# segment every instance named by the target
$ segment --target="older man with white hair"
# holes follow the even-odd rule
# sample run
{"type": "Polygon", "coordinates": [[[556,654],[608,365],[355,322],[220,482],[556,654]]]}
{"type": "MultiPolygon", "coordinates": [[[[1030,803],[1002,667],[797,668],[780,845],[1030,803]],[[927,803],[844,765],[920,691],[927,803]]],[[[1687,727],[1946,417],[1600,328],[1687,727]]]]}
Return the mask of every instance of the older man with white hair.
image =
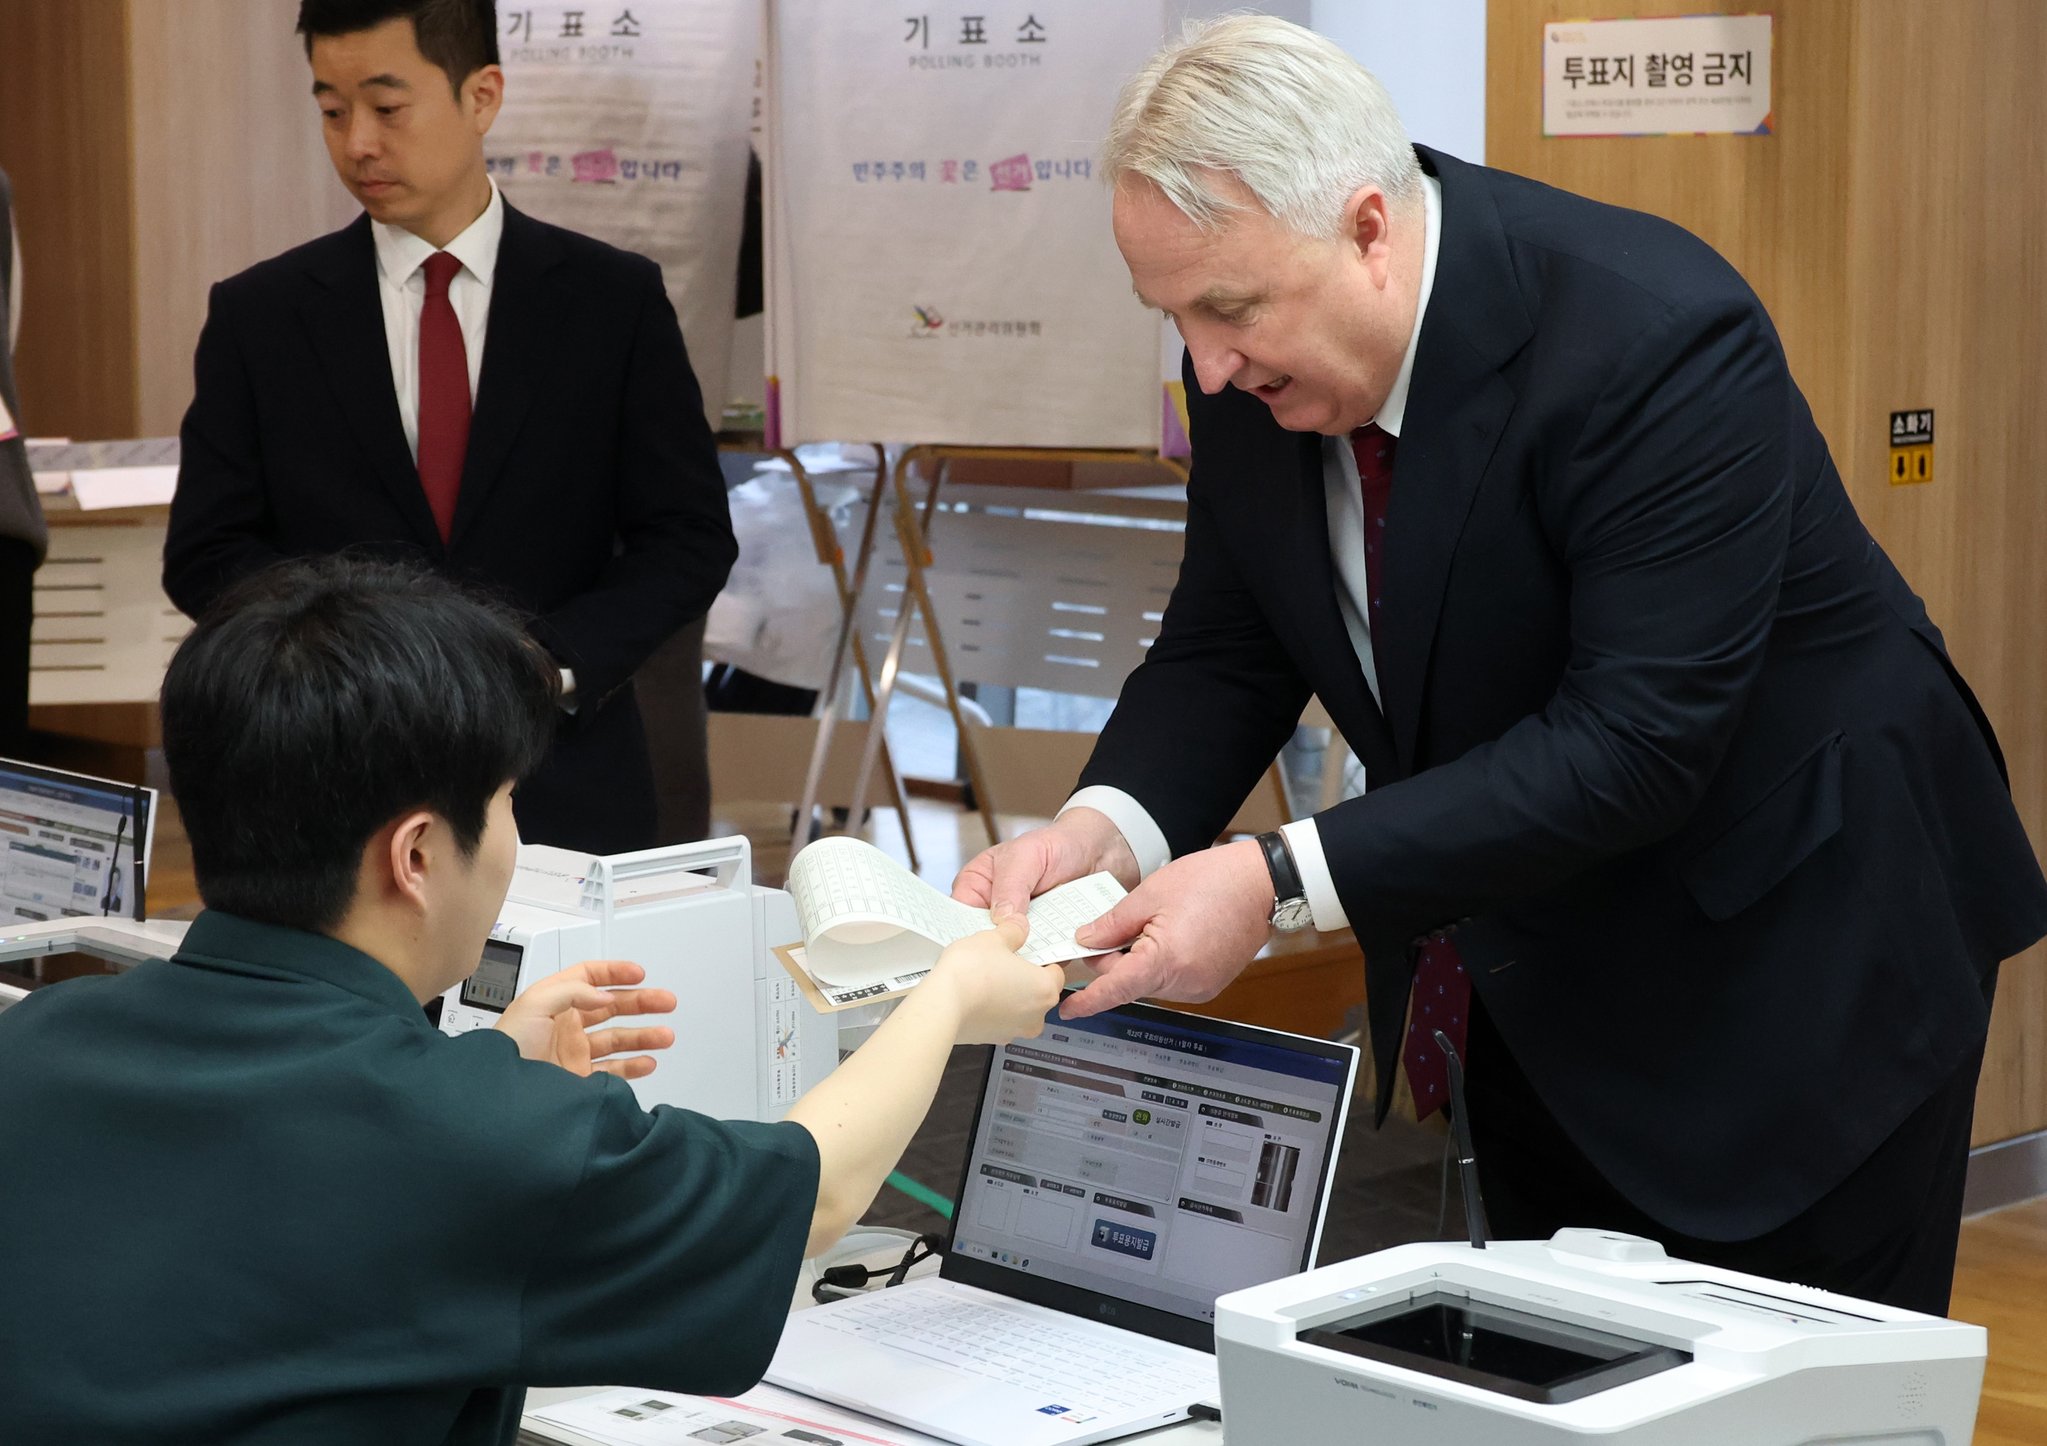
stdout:
{"type": "Polygon", "coordinates": [[[1128,82],[1106,146],[1116,237],[1141,300],[1173,317],[1185,342],[1194,462],[1183,568],[1153,649],[1128,682],[1071,801],[1055,822],[973,859],[954,892],[1004,912],[1063,880],[1108,867],[1134,889],[1083,941],[1116,948],[1067,1012],[1080,1016],[1138,996],[1208,999],[1237,975],[1276,926],[1354,930],[1364,950],[1381,1119],[1401,1057],[1425,1113],[1444,1099],[1437,1029],[1465,1042],[1483,1187],[1499,1233],[1527,1237],[1581,1224],[1655,1235],[1679,1254],[1939,1313],[1949,1300],[1973,1095],[1999,962],[2047,934],[2047,884],[2012,806],[1995,738],[1924,608],[1858,520],[1760,302],[1729,264],[1680,228],[1411,145],[1378,82],[1329,41],[1273,18],[1240,15],[1193,29],[1128,82]],[[1368,792],[1259,840],[1210,846],[1315,694],[1366,767],[1368,792]]]}

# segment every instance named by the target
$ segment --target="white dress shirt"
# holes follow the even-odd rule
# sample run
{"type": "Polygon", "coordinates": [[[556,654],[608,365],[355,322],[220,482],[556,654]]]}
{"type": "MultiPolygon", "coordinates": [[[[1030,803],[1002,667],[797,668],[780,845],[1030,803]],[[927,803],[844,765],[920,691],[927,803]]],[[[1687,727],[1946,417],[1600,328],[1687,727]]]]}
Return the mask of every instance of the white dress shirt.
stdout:
{"type": "MultiPolygon", "coordinates": [[[[372,220],[372,226],[387,347],[398,404],[409,450],[417,462],[419,430],[419,336],[426,286],[423,265],[436,249],[407,229],[372,220]]],[[[496,265],[504,228],[504,202],[494,180],[490,180],[490,199],[482,214],[443,248],[463,264],[449,285],[449,300],[462,332],[472,408],[476,402],[496,265]]],[[[574,671],[563,668],[561,705],[568,713],[576,710],[574,671]]]]}
{"type": "MultiPolygon", "coordinates": [[[[1348,436],[1321,438],[1326,513],[1339,608],[1355,652],[1376,701],[1380,697],[1370,638],[1361,487],[1356,461],[1348,436]]],[[[1407,347],[1392,387],[1373,421],[1396,439],[1401,434],[1418,341],[1436,274],[1441,234],[1441,190],[1434,177],[1423,175],[1424,253],[1416,312],[1407,347]]],[[[1148,811],[1132,796],[1112,786],[1096,785],[1078,790],[1060,810],[1089,806],[1109,817],[1131,848],[1142,877],[1163,866],[1172,857],[1166,839],[1148,811]]],[[[1348,918],[1335,887],[1313,818],[1299,820],[1281,827],[1303,881],[1315,928],[1328,933],[1348,926],[1348,918]]]]}
{"type": "MultiPolygon", "coordinates": [[[[372,221],[386,339],[396,395],[409,449],[417,460],[419,395],[418,350],[426,283],[423,267],[436,248],[402,227],[372,221]]],[[[482,364],[493,281],[504,224],[504,203],[493,179],[490,200],[482,214],[443,249],[463,263],[449,286],[449,298],[462,332],[473,408],[482,364]]]]}

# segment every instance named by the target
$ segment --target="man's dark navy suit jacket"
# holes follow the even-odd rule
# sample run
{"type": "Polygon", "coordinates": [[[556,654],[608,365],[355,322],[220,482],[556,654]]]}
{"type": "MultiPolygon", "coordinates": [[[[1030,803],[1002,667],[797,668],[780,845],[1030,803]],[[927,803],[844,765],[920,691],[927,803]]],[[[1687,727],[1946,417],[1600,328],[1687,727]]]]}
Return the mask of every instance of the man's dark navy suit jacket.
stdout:
{"type": "Polygon", "coordinates": [[[279,558],[350,550],[417,559],[491,592],[530,617],[532,633],[575,678],[577,701],[541,771],[521,788],[516,807],[524,839],[610,853],[655,843],[654,783],[631,676],[658,644],[709,608],[737,556],[715,446],[657,264],[526,216],[507,205],[463,478],[449,543],[440,541],[406,441],[389,363],[369,218],[262,263],[214,287],[196,358],[196,394],[182,429],[182,460],[165,553],[164,589],[180,609],[196,617],[235,582],[279,558]]]}
{"type": "Polygon", "coordinates": [[[1375,705],[1337,609],[1317,437],[1283,431],[1255,396],[1188,387],[1194,461],[1184,564],[1154,648],[1129,681],[1081,782],[1120,786],[1151,810],[1177,855],[1210,842],[1317,694],[1368,772],[1369,791],[1318,816],[1333,880],[1364,950],[1382,1111],[1399,1047],[1415,935],[1452,924],[1480,999],[1557,1121],[1614,1185],[1657,1220],[1704,1239],[1748,1239],[1790,1219],[1843,1178],[1984,1041],[1995,966],[2047,933],[2047,886],[2012,805],[1994,735],[1921,604],[1858,519],[1759,301],[1729,264],[1678,227],[1421,149],[1444,205],[1437,277],[1419,339],[1388,515],[1377,664],[1385,707],[1375,705]]]}

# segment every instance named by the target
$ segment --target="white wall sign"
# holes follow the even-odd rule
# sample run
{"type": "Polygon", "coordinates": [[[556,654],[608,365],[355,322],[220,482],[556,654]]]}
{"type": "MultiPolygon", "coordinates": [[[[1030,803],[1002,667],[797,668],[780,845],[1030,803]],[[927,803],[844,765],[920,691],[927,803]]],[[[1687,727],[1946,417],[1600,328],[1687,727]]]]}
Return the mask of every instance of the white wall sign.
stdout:
{"type": "Polygon", "coordinates": [[[603,3],[499,5],[499,43],[506,79],[506,103],[485,142],[488,167],[511,204],[536,217],[647,256],[659,263],[714,428],[726,401],[756,58],[760,40],[759,0],[607,0],[603,3]]]}
{"type": "Polygon", "coordinates": [[[1014,0],[947,9],[823,0],[771,0],[768,67],[769,431],[785,445],[835,439],[1069,447],[1158,447],[1161,429],[1158,321],[1136,301],[1110,229],[1110,194],[1095,168],[1118,88],[1161,42],[1161,0],[1014,0]]]}
{"type": "Polygon", "coordinates": [[[1547,136],[1638,136],[1684,134],[1771,134],[1771,14],[1546,22],[1544,26],[1543,134],[1547,136]]]}

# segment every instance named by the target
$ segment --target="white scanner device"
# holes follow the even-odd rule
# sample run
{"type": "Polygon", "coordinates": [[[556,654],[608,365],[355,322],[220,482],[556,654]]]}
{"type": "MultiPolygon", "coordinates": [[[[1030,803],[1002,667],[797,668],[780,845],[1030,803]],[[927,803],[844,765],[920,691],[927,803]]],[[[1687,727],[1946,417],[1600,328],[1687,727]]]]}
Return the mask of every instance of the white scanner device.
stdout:
{"type": "Polygon", "coordinates": [[[1602,1230],[1562,1230],[1547,1242],[1429,1243],[1400,1246],[1224,1296],[1217,1303],[1216,1335],[1224,1428],[1231,1445],[1567,1446],[1968,1446],[1974,1427],[1988,1344],[1983,1328],[1669,1258],[1655,1241],[1602,1230]]]}
{"type": "Polygon", "coordinates": [[[631,1084],[643,1105],[678,1104],[717,1118],[771,1121],[839,1063],[839,1016],[817,1012],[770,950],[802,940],[790,895],[752,883],[748,840],[732,837],[606,857],[530,843],[520,845],[513,882],[475,972],[438,999],[437,1025],[450,1036],[495,1024],[513,998],[538,980],[589,959],[625,959],[645,967],[644,987],[669,989],[679,998],[674,1014],[637,1017],[630,1023],[673,1027],[674,1046],[656,1054],[656,1070],[631,1084]]]}

